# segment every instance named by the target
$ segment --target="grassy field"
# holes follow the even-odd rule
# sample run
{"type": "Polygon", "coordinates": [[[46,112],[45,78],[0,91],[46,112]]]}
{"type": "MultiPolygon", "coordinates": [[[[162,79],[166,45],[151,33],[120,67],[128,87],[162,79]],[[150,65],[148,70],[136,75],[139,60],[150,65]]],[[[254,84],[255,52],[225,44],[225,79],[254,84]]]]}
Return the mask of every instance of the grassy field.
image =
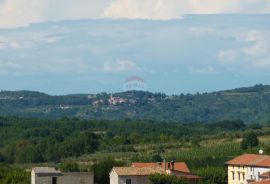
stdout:
{"type": "Polygon", "coordinates": [[[240,147],[240,143],[241,139],[208,139],[200,141],[197,145],[192,145],[191,141],[185,142],[186,141],[171,142],[152,144],[142,144],[134,145],[135,152],[98,152],[94,154],[84,155],[80,157],[74,158],[68,158],[62,161],[65,162],[79,162],[86,165],[91,164],[95,162],[104,160],[108,158],[117,159],[115,160],[124,161],[128,165],[132,162],[139,161],[144,162],[153,161],[152,158],[153,155],[158,154],[163,158],[169,161],[173,160],[178,161],[183,161],[187,163],[191,169],[193,171],[210,166],[211,167],[226,167],[225,162],[235,157],[244,153],[258,153],[259,149],[264,149],[267,154],[270,141],[270,136],[264,136],[259,138],[260,140],[260,145],[254,148],[246,150],[242,150],[240,147]]]}

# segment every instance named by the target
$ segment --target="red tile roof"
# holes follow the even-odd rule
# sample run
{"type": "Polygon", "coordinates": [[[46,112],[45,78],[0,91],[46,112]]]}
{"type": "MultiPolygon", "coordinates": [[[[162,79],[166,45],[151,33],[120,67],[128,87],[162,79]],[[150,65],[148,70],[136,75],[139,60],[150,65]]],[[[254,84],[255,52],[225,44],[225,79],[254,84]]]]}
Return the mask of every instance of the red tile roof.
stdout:
{"type": "MultiPolygon", "coordinates": [[[[132,163],[132,167],[137,167],[141,168],[148,167],[160,167],[164,168],[164,162],[160,163],[132,163]]],[[[183,172],[186,173],[190,173],[190,171],[188,167],[185,162],[174,162],[174,170],[177,171],[183,172]]],[[[168,169],[168,162],[166,162],[166,169],[168,169]]]]}
{"type": "Polygon", "coordinates": [[[244,154],[242,155],[237,157],[225,163],[228,165],[234,165],[249,166],[266,167],[270,167],[270,157],[266,155],[250,154],[244,154]]]}
{"type": "Polygon", "coordinates": [[[270,179],[266,179],[266,180],[259,181],[250,183],[251,184],[270,184],[270,179]]]}
{"type": "Polygon", "coordinates": [[[265,172],[261,174],[260,177],[263,178],[270,178],[270,172],[265,172]]]}
{"type": "Polygon", "coordinates": [[[118,176],[149,176],[153,174],[166,174],[166,172],[159,167],[149,167],[145,168],[131,167],[113,167],[112,171],[116,172],[118,176]]]}

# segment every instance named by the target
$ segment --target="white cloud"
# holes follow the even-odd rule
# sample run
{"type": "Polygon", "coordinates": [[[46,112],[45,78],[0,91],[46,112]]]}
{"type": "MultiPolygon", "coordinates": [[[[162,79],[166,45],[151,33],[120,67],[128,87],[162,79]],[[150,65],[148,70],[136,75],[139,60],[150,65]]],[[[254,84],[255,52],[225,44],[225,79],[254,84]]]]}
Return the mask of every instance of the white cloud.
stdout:
{"type": "Polygon", "coordinates": [[[111,0],[98,0],[100,1],[92,0],[56,0],[58,1],[52,0],[8,0],[4,1],[0,1],[0,28],[10,28],[29,25],[31,23],[35,23],[45,21],[67,20],[74,19],[81,19],[98,18],[101,13],[111,0]]]}
{"type": "Polygon", "coordinates": [[[56,0],[2,0],[0,3],[0,28],[10,28],[29,25],[31,23],[46,21],[68,20],[75,19],[88,19],[106,17],[110,18],[149,19],[156,19],[163,20],[180,18],[185,14],[201,14],[224,13],[270,13],[270,0],[180,0],[103,0],[56,0]]]}
{"type": "Polygon", "coordinates": [[[205,14],[228,13],[270,13],[270,0],[220,0],[216,1],[212,0],[157,0],[115,0],[105,9],[104,14],[105,17],[116,18],[142,19],[156,19],[163,20],[179,18],[185,14],[205,14]]]}
{"type": "Polygon", "coordinates": [[[129,72],[133,72],[140,71],[141,69],[135,62],[127,60],[118,60],[114,62],[105,62],[103,66],[103,71],[109,73],[116,73],[129,72]]]}
{"type": "Polygon", "coordinates": [[[41,21],[45,19],[44,15],[42,14],[45,4],[38,0],[7,0],[9,1],[4,1],[0,6],[0,27],[5,28],[20,26],[24,26],[31,22],[32,23],[41,21]]]}
{"type": "Polygon", "coordinates": [[[259,31],[254,30],[244,33],[241,31],[242,32],[238,32],[235,36],[237,41],[244,42],[246,46],[242,46],[237,48],[233,48],[222,50],[220,51],[218,56],[220,63],[221,63],[225,66],[231,69],[240,69],[240,68],[251,71],[252,70],[258,70],[256,69],[265,70],[270,70],[270,52],[269,54],[270,46],[270,31],[259,31]]]}

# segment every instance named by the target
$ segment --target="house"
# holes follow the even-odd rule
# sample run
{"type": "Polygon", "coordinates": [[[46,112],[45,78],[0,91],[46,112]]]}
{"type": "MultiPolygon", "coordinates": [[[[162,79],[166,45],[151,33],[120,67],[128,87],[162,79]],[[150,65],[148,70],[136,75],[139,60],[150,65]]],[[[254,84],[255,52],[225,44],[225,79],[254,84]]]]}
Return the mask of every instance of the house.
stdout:
{"type": "Polygon", "coordinates": [[[195,183],[197,180],[201,180],[202,178],[191,173],[190,172],[189,168],[187,166],[184,162],[161,162],[159,163],[132,163],[131,167],[114,167],[110,173],[110,184],[149,184],[150,182],[148,178],[150,175],[157,174],[164,174],[177,176],[182,177],[186,179],[191,183],[195,183]]]}
{"type": "Polygon", "coordinates": [[[262,174],[270,171],[270,157],[266,155],[250,154],[244,154],[242,155],[237,157],[227,162],[226,163],[228,167],[228,184],[245,184],[255,182],[262,181],[263,179],[261,175],[262,174]]]}
{"type": "Polygon", "coordinates": [[[94,184],[94,178],[93,173],[74,173],[63,173],[60,171],[50,167],[36,167],[32,169],[31,174],[31,184],[94,184]]]}
{"type": "Polygon", "coordinates": [[[115,105],[124,103],[128,102],[126,101],[128,100],[120,97],[113,97],[113,96],[111,93],[110,100],[109,98],[108,103],[111,105],[115,105]]]}

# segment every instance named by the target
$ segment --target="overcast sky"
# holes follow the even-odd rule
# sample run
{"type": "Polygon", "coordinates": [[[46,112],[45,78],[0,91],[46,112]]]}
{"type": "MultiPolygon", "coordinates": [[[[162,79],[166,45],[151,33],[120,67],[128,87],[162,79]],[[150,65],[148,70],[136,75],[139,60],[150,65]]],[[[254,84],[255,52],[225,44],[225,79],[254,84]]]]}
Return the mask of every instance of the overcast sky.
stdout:
{"type": "Polygon", "coordinates": [[[118,91],[122,90],[123,81],[130,76],[140,76],[146,80],[150,91],[163,92],[170,94],[202,92],[252,85],[259,83],[270,84],[269,74],[270,70],[270,0],[128,0],[4,0],[0,0],[0,90],[18,90],[22,89],[46,92],[52,94],[85,93],[92,93],[118,91]],[[186,14],[198,14],[192,16],[186,14]]]}

